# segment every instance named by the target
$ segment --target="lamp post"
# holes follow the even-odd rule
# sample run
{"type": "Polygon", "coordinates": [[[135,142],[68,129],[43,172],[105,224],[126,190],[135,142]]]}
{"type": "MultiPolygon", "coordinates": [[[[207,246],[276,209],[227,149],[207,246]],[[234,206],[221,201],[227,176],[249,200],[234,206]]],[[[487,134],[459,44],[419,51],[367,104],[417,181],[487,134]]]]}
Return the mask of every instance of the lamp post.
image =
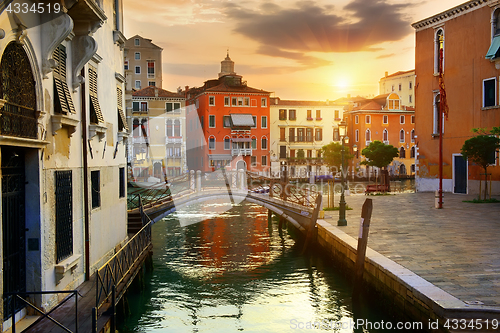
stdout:
{"type": "Polygon", "coordinates": [[[343,120],[339,125],[339,133],[342,139],[341,162],[341,179],[342,183],[341,188],[341,196],[339,206],[339,215],[338,226],[346,226],[347,222],[345,216],[346,205],[344,193],[345,189],[345,176],[344,159],[345,143],[348,143],[347,130],[347,123],[343,120]]]}
{"type": "Polygon", "coordinates": [[[353,160],[352,177],[352,178],[354,182],[355,169],[355,157],[356,159],[357,157],[357,151],[358,149],[356,144],[354,144],[353,147],[354,156],[353,160]]]}

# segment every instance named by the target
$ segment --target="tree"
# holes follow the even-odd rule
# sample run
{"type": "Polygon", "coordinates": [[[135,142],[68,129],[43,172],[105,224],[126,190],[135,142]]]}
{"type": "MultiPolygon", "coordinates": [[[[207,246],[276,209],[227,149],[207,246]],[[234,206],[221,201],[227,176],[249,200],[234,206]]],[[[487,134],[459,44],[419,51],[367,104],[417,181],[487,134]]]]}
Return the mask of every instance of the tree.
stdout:
{"type": "MultiPolygon", "coordinates": [[[[337,168],[337,170],[340,170],[342,149],[342,145],[335,142],[331,142],[331,143],[322,147],[322,156],[324,163],[328,165],[331,168],[337,168]]],[[[349,165],[349,161],[355,156],[349,152],[348,147],[345,147],[344,156],[344,165],[349,165]]]]}
{"type": "Polygon", "coordinates": [[[304,159],[305,157],[305,153],[303,149],[299,149],[297,152],[297,158],[300,159],[304,159]]]}
{"type": "Polygon", "coordinates": [[[397,148],[391,145],[387,145],[379,141],[372,141],[370,145],[362,150],[362,155],[366,157],[366,160],[361,162],[361,164],[386,169],[387,166],[392,162],[394,158],[400,156],[397,148]]]}
{"type": "Polygon", "coordinates": [[[472,131],[480,134],[465,141],[461,149],[462,156],[463,158],[480,166],[484,169],[485,179],[486,186],[485,184],[484,200],[486,200],[487,192],[487,167],[494,162],[495,152],[500,146],[500,139],[491,135],[500,133],[500,127],[494,127],[492,131],[488,133],[485,129],[473,129],[472,131]]]}

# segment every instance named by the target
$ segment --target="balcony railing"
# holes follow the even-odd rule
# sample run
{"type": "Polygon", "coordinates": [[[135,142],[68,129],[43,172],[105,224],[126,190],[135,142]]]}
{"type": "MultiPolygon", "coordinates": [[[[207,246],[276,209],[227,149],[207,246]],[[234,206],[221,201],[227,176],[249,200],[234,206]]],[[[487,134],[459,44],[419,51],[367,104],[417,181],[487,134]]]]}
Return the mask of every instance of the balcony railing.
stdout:
{"type": "Polygon", "coordinates": [[[166,137],[166,144],[178,144],[182,143],[182,137],[166,137]]]}
{"type": "Polygon", "coordinates": [[[232,156],[251,156],[252,154],[252,149],[232,149],[231,154],[232,152],[232,156]]]}

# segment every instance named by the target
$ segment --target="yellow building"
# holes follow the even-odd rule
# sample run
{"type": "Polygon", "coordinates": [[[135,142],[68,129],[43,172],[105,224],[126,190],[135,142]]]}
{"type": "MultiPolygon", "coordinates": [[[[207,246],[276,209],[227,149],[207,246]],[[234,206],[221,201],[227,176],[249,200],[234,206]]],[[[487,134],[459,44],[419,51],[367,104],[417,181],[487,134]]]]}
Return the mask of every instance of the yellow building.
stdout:
{"type": "Polygon", "coordinates": [[[379,84],[379,95],[392,93],[394,92],[398,94],[401,100],[402,104],[408,107],[415,107],[415,91],[414,87],[415,81],[415,70],[411,70],[407,71],[399,71],[390,75],[386,71],[384,77],[380,79],[379,84]]]}
{"type": "Polygon", "coordinates": [[[343,116],[343,106],[329,101],[316,101],[282,100],[278,98],[271,98],[270,113],[270,134],[271,142],[270,149],[271,171],[273,175],[278,175],[280,161],[286,161],[289,166],[289,176],[294,177],[309,177],[312,171],[316,174],[326,173],[327,169],[322,163],[320,150],[323,146],[335,141],[339,142],[338,125],[343,116]],[[299,151],[303,151],[304,158],[299,158],[299,151]]]}
{"type": "Polygon", "coordinates": [[[182,94],[170,92],[157,87],[151,86],[132,93],[132,98],[127,107],[129,125],[133,132],[129,142],[128,160],[132,168],[133,177],[135,181],[159,182],[168,177],[176,176],[187,171],[186,159],[185,106],[185,99],[182,94]]]}

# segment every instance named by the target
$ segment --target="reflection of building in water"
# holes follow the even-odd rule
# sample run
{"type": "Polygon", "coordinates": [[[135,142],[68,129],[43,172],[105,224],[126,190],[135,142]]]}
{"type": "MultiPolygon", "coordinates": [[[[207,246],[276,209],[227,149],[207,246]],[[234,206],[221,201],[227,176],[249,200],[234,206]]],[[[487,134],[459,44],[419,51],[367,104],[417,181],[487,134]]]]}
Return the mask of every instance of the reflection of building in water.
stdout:
{"type": "MultiPolygon", "coordinates": [[[[258,206],[254,205],[245,204],[245,214],[241,214],[243,221],[235,226],[231,222],[233,214],[222,214],[212,219],[201,222],[200,227],[200,235],[197,241],[200,244],[211,244],[211,247],[203,247],[200,251],[200,255],[205,259],[201,261],[205,266],[215,268],[221,268],[228,271],[239,269],[240,266],[246,269],[257,267],[268,262],[271,258],[263,254],[270,252],[270,240],[268,236],[268,229],[267,214],[261,214],[262,208],[258,206]]],[[[206,204],[202,209],[211,212],[213,208],[206,204]]],[[[235,207],[234,210],[241,210],[241,207],[235,207]]]]}
{"type": "Polygon", "coordinates": [[[150,176],[162,181],[166,177],[176,176],[187,171],[186,162],[186,136],[184,132],[185,126],[185,100],[182,95],[151,86],[132,93],[130,116],[131,126],[133,130],[128,157],[132,167],[134,177],[147,180],[150,176]]]}
{"type": "Polygon", "coordinates": [[[234,63],[228,56],[221,63],[221,71],[218,79],[207,80],[201,88],[186,88],[188,110],[187,115],[187,130],[190,134],[188,142],[188,163],[190,169],[209,171],[224,167],[228,169],[245,169],[267,173],[270,167],[269,154],[269,92],[249,87],[241,76],[234,73],[234,63]]]}

